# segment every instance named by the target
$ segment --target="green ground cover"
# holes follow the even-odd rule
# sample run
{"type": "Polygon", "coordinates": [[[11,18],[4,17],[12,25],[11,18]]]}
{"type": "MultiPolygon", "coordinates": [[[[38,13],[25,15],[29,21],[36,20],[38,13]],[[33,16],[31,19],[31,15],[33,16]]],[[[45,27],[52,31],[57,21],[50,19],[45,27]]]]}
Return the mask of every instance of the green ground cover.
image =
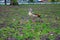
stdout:
{"type": "Polygon", "coordinates": [[[37,4],[37,5],[36,4],[27,5],[23,4],[18,6],[0,6],[0,40],[9,40],[10,39],[10,40],[57,40],[57,39],[60,40],[60,39],[58,39],[59,38],[58,35],[60,35],[60,5],[59,4],[50,4],[48,5],[48,4],[37,4]],[[37,18],[35,19],[36,20],[36,22],[32,22],[32,19],[29,17],[29,15],[28,15],[28,10],[29,8],[32,8],[35,15],[36,13],[41,15],[41,19],[42,21],[40,21],[40,19],[37,18]],[[51,34],[53,34],[52,36],[51,34]],[[42,21],[44,21],[42,22],[42,21]]]}

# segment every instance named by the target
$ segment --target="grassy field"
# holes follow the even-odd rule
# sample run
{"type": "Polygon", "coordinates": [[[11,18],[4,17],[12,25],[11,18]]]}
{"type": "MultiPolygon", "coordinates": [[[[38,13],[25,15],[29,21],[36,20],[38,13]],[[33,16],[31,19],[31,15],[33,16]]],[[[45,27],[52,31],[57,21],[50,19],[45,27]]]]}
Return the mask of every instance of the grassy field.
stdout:
{"type": "Polygon", "coordinates": [[[48,4],[50,5],[46,4],[39,4],[35,5],[37,4],[32,5],[34,4],[28,5],[21,4],[23,5],[15,6],[0,6],[0,40],[60,40],[60,5],[58,4],[48,4]],[[33,19],[30,18],[28,14],[28,9],[31,8],[32,8],[35,15],[36,13],[41,15],[41,19],[37,18],[35,18],[35,22],[32,22],[33,19]]]}

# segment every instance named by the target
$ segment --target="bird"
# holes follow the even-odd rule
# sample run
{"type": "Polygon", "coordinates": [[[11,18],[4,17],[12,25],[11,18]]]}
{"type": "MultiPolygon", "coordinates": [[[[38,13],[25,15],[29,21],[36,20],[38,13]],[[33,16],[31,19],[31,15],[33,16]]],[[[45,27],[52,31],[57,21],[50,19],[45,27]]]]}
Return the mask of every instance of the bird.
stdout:
{"type": "Polygon", "coordinates": [[[30,8],[28,14],[29,16],[34,17],[41,18],[41,15],[39,14],[33,14],[32,9],[33,8],[30,8]]]}
{"type": "Polygon", "coordinates": [[[32,22],[36,22],[38,20],[36,19],[41,20],[41,15],[36,13],[32,12],[32,8],[29,8],[28,16],[29,14],[29,16],[32,20],[32,22]]]}

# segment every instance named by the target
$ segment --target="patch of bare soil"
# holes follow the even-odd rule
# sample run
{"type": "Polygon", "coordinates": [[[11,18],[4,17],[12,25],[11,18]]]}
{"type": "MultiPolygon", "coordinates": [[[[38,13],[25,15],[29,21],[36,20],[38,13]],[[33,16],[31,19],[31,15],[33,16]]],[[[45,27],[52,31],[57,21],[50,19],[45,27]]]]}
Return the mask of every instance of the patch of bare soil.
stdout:
{"type": "Polygon", "coordinates": [[[55,39],[56,40],[60,40],[60,35],[57,35],[55,39]]]}
{"type": "Polygon", "coordinates": [[[50,40],[48,37],[48,35],[42,35],[40,39],[41,40],[50,40]]]}

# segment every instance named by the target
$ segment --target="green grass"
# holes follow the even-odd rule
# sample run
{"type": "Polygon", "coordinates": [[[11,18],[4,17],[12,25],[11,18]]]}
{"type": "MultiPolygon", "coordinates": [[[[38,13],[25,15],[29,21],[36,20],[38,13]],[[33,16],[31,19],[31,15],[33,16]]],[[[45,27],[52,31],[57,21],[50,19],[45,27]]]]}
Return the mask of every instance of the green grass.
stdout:
{"type": "Polygon", "coordinates": [[[50,5],[46,4],[41,5],[43,4],[38,5],[40,4],[35,5],[37,4],[32,5],[34,4],[30,5],[26,5],[22,4],[24,5],[14,6],[0,6],[0,40],[4,40],[8,38],[11,38],[9,39],[13,38],[17,40],[29,40],[27,39],[33,40],[42,40],[43,36],[45,38],[49,38],[50,40],[54,40],[58,34],[59,36],[60,34],[60,5],[58,4],[48,4],[50,5]],[[28,9],[31,7],[32,8],[34,13],[41,14],[41,19],[42,17],[43,22],[39,22],[38,20],[40,19],[36,18],[36,21],[38,22],[33,23],[32,20],[28,15],[28,9]],[[50,35],[50,33],[51,32],[55,35],[50,35]],[[46,17],[46,15],[47,15],[47,16],[46,17]],[[42,39],[40,39],[40,38],[41,38],[42,39]]]}

